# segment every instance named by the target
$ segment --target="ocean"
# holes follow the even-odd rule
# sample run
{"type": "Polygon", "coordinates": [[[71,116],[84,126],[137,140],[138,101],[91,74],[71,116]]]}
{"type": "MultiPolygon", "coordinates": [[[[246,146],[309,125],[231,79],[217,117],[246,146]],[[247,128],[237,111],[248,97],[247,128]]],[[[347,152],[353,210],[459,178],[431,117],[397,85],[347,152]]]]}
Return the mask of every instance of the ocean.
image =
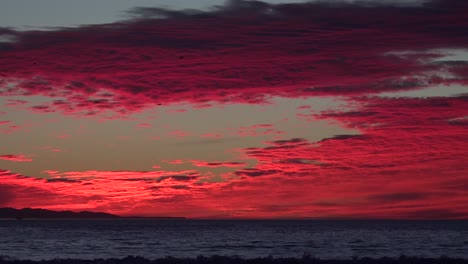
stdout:
{"type": "Polygon", "coordinates": [[[300,220],[161,220],[140,219],[130,220],[0,220],[0,255],[19,259],[38,260],[49,260],[57,258],[91,259],[102,258],[122,258],[130,255],[153,259],[170,256],[179,258],[216,255],[229,256],[238,256],[244,258],[271,257],[290,257],[301,258],[304,254],[323,259],[348,259],[354,257],[397,257],[401,255],[423,257],[438,257],[442,256],[468,258],[468,221],[334,221],[322,220],[318,221],[300,220]]]}

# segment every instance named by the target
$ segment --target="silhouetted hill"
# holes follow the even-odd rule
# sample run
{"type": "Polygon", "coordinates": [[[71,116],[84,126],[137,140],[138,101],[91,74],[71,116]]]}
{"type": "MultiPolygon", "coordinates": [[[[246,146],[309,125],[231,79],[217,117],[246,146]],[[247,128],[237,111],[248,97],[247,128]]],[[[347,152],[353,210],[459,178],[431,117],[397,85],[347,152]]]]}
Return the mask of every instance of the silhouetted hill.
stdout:
{"type": "Polygon", "coordinates": [[[39,219],[64,219],[68,218],[81,219],[103,219],[120,218],[119,216],[111,214],[99,212],[91,212],[85,211],[81,212],[63,211],[55,211],[43,209],[38,209],[26,208],[22,209],[6,208],[0,208],[0,218],[21,219],[26,219],[30,218],[39,219]]]}

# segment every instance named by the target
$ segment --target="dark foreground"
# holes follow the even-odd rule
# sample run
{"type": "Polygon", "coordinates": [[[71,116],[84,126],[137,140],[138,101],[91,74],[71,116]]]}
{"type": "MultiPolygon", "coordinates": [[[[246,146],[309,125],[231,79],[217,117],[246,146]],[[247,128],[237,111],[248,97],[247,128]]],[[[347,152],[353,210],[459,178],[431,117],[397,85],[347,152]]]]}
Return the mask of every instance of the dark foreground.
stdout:
{"type": "Polygon", "coordinates": [[[390,258],[386,257],[382,258],[355,258],[344,260],[325,260],[306,256],[302,258],[277,258],[267,257],[263,258],[243,259],[238,257],[216,256],[208,257],[200,256],[196,258],[177,258],[169,257],[151,260],[140,257],[129,256],[121,259],[112,258],[108,259],[82,260],[76,259],[60,259],[36,261],[15,259],[10,257],[0,256],[0,264],[281,264],[307,264],[311,263],[316,264],[416,264],[420,263],[429,264],[468,264],[468,259],[456,258],[452,258],[443,256],[439,258],[430,258],[410,257],[402,256],[398,258],[390,258]]]}

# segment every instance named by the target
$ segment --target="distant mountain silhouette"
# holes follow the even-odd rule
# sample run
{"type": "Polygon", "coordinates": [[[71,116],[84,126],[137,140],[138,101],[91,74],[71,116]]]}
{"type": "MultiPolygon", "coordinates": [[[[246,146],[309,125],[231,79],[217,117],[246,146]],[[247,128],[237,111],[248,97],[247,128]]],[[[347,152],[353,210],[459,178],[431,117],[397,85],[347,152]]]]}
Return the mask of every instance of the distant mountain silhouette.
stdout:
{"type": "Polygon", "coordinates": [[[19,219],[32,219],[30,218],[39,219],[65,219],[69,218],[78,219],[105,219],[120,218],[119,216],[107,213],[99,212],[92,212],[84,211],[80,212],[64,211],[55,211],[43,209],[38,209],[26,208],[22,209],[6,208],[0,208],[0,218],[19,219]]]}

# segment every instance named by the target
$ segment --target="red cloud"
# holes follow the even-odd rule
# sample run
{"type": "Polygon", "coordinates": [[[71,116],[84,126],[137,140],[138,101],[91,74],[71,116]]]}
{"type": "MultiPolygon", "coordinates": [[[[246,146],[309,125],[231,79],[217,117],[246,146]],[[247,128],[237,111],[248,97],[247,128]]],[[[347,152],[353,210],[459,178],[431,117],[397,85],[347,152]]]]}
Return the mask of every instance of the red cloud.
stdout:
{"type": "MultiPolygon", "coordinates": [[[[170,16],[164,19],[147,17],[117,23],[113,26],[99,25],[45,32],[36,31],[10,32],[19,40],[0,51],[0,71],[3,75],[0,86],[18,82],[16,89],[7,89],[5,94],[42,95],[53,97],[53,101],[31,108],[40,112],[59,111],[66,114],[93,115],[112,111],[118,115],[141,110],[145,107],[174,102],[190,102],[199,106],[217,102],[265,103],[269,96],[349,95],[418,88],[433,83],[466,82],[466,66],[441,62],[431,63],[432,59],[442,56],[435,49],[465,48],[468,40],[462,29],[468,26],[465,16],[468,4],[462,0],[432,1],[419,7],[375,5],[363,7],[351,4],[331,5],[320,3],[243,5],[238,9],[227,8],[206,13],[202,16],[186,14],[184,19],[170,16]],[[266,5],[273,12],[268,15],[262,11],[266,5]],[[229,31],[218,31],[219,27],[229,28],[229,31]],[[399,20],[393,19],[396,12],[399,20]],[[259,22],[252,25],[252,19],[259,22]]],[[[151,14],[155,9],[139,9],[138,13],[151,14]]]]}
{"type": "Polygon", "coordinates": [[[467,133],[467,123],[463,119],[459,122],[452,121],[468,115],[468,97],[411,99],[388,99],[363,97],[359,99],[363,107],[354,111],[339,111],[323,113],[319,118],[335,118],[347,126],[361,130],[362,135],[339,135],[313,144],[303,139],[280,140],[269,142],[267,147],[246,149],[247,158],[257,158],[258,164],[255,168],[239,170],[235,172],[243,181],[254,182],[261,178],[283,182],[289,179],[293,184],[289,188],[282,184],[285,193],[298,194],[307,190],[314,193],[307,196],[314,202],[310,203],[310,210],[318,206],[326,217],[365,218],[462,218],[467,217],[466,183],[468,179],[465,172],[468,158],[465,154],[468,150],[467,133]]]}
{"type": "Polygon", "coordinates": [[[182,164],[185,162],[182,160],[171,160],[169,161],[166,160],[162,161],[170,164],[182,164]]]}
{"type": "MultiPolygon", "coordinates": [[[[434,61],[443,57],[438,49],[467,49],[468,3],[463,0],[429,1],[418,7],[380,5],[363,7],[351,4],[328,5],[323,3],[312,3],[272,5],[260,2],[206,13],[202,16],[186,14],[183,20],[169,13],[166,19],[151,18],[152,9],[138,10],[149,17],[106,25],[99,25],[53,31],[7,32],[18,37],[18,42],[5,44],[0,51],[0,84],[3,95],[40,95],[52,97],[50,102],[32,107],[37,112],[57,111],[66,114],[91,116],[108,112],[118,116],[163,104],[186,102],[205,107],[221,103],[266,103],[270,97],[344,96],[350,104],[347,109],[307,114],[308,108],[300,107],[302,118],[332,120],[359,131],[360,135],[339,135],[317,142],[296,138],[266,142],[266,146],[243,149],[246,158],[257,160],[257,165],[222,175],[224,182],[210,174],[203,174],[195,170],[178,172],[162,171],[139,172],[123,171],[50,172],[47,179],[29,178],[6,171],[0,171],[3,206],[37,206],[53,209],[93,209],[125,214],[160,215],[183,215],[191,217],[250,217],[383,218],[468,218],[467,168],[468,160],[468,100],[466,94],[450,98],[386,98],[372,97],[374,93],[420,88],[437,84],[468,84],[466,62],[434,61]],[[264,13],[265,6],[273,12],[264,13]],[[14,82],[16,87],[8,88],[14,82]]],[[[242,165],[222,162],[193,161],[193,165],[209,167],[242,165]]],[[[240,133],[256,135],[258,129],[278,133],[268,125],[244,128],[240,133]]],[[[171,135],[185,137],[187,132],[173,131],[171,135]]]]}
{"type": "Polygon", "coordinates": [[[0,159],[5,160],[16,162],[31,162],[32,160],[32,159],[25,155],[0,155],[0,159]]]}
{"type": "Polygon", "coordinates": [[[197,182],[201,179],[199,173],[192,171],[166,172],[140,172],[122,171],[118,172],[104,171],[69,172],[61,173],[54,171],[48,171],[49,177],[45,179],[38,179],[27,177],[4,170],[0,170],[1,183],[0,190],[7,189],[9,192],[3,192],[4,206],[27,207],[39,207],[51,209],[65,209],[80,210],[84,209],[103,210],[123,214],[142,213],[134,210],[135,204],[144,205],[152,207],[154,203],[167,203],[173,200],[176,201],[181,196],[194,196],[205,188],[204,184],[197,182]],[[45,199],[37,199],[38,196],[45,199]]]}
{"type": "Polygon", "coordinates": [[[137,125],[137,127],[142,128],[148,128],[152,127],[152,125],[148,123],[141,123],[137,125]]]}

